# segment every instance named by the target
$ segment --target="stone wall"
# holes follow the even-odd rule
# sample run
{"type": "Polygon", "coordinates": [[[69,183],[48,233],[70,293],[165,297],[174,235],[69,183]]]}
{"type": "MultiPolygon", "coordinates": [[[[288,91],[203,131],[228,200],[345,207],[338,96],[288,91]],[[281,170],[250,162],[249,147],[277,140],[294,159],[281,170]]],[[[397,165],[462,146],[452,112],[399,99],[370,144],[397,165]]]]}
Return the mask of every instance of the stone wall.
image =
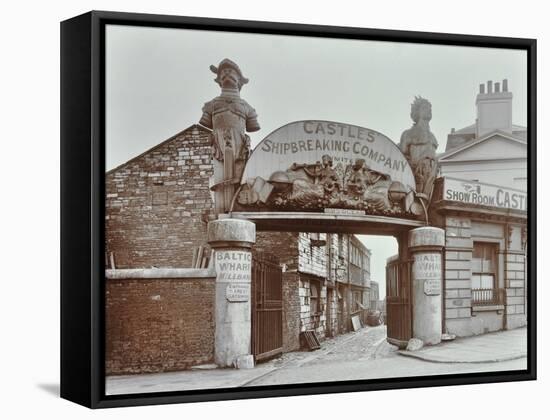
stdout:
{"type": "Polygon", "coordinates": [[[526,286],[527,282],[526,273],[524,243],[525,238],[521,238],[525,233],[525,227],[518,225],[508,225],[508,248],[504,258],[504,268],[506,299],[505,305],[506,325],[506,329],[513,329],[527,324],[526,297],[526,286]]]}
{"type": "Polygon", "coordinates": [[[471,264],[473,245],[471,234],[471,223],[469,218],[457,217],[446,217],[445,222],[445,248],[444,252],[445,264],[444,280],[445,286],[444,304],[445,310],[445,324],[447,332],[461,336],[468,336],[472,334],[471,325],[471,264]]]}
{"type": "Polygon", "coordinates": [[[327,313],[326,330],[327,336],[333,336],[338,334],[338,300],[336,288],[327,288],[327,313]]]}
{"type": "Polygon", "coordinates": [[[321,246],[315,243],[316,240],[327,241],[327,234],[301,233],[300,232],[298,241],[299,257],[299,265],[298,270],[303,273],[306,273],[325,278],[327,277],[327,256],[326,245],[321,246]]]}
{"type": "Polygon", "coordinates": [[[318,337],[321,338],[325,337],[326,333],[327,307],[327,288],[323,278],[317,279],[311,276],[301,274],[299,282],[300,316],[300,331],[303,332],[309,330],[315,331],[318,337]],[[311,285],[313,282],[318,289],[319,296],[318,299],[318,311],[316,312],[312,310],[311,299],[311,285]]]}
{"type": "Polygon", "coordinates": [[[207,219],[212,207],[212,202],[209,189],[209,178],[212,172],[210,160],[209,131],[196,125],[187,129],[127,163],[106,173],[106,240],[107,264],[113,252],[116,268],[179,267],[191,267],[194,247],[205,244],[207,219]]]}
{"type": "Polygon", "coordinates": [[[213,277],[201,278],[117,279],[106,279],[106,348],[105,359],[107,375],[173,371],[186,369],[194,365],[213,362],[214,346],[214,291],[215,281],[213,277]]]}
{"type": "Polygon", "coordinates": [[[348,266],[349,254],[348,245],[349,239],[349,235],[345,234],[327,234],[327,254],[328,271],[327,279],[333,282],[335,281],[347,283],[348,281],[348,276],[349,264],[348,266]]]}
{"type": "Polygon", "coordinates": [[[283,274],[283,351],[286,352],[297,350],[300,348],[300,342],[299,338],[300,332],[300,308],[301,310],[299,292],[299,275],[295,272],[287,272],[283,274]]]}
{"type": "Polygon", "coordinates": [[[509,225],[487,221],[473,221],[468,217],[445,217],[446,240],[445,257],[445,325],[447,332],[462,336],[466,336],[496,331],[506,328],[511,329],[526,325],[526,309],[525,288],[526,282],[525,259],[522,236],[523,225],[509,225]],[[492,242],[498,249],[496,276],[498,282],[494,287],[506,289],[504,305],[473,306],[471,288],[472,264],[471,264],[474,242],[492,242]]]}

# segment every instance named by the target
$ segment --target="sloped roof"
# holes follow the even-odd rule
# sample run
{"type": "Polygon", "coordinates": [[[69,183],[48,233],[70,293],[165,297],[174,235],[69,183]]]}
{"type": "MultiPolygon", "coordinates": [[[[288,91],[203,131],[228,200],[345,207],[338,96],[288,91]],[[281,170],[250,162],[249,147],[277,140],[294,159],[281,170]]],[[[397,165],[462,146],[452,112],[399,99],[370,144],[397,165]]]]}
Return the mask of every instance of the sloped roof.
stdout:
{"type": "MultiPolygon", "coordinates": [[[[462,128],[458,130],[455,130],[448,134],[446,148],[445,153],[449,152],[463,146],[467,143],[474,142],[479,139],[476,139],[476,125],[475,123],[468,126],[462,128]]],[[[527,141],[527,128],[523,126],[517,125],[512,125],[512,134],[516,137],[527,141]]]]}
{"type": "Polygon", "coordinates": [[[212,131],[205,127],[198,124],[194,124],[190,126],[172,136],[158,144],[150,148],[138,155],[134,157],[112,169],[106,172],[106,176],[107,175],[114,172],[138,159],[151,152],[161,147],[170,142],[183,135],[190,130],[197,129],[204,132],[210,133],[212,131]]]}
{"type": "MultiPolygon", "coordinates": [[[[476,130],[476,125],[475,123],[470,125],[454,131],[454,132],[450,133],[451,135],[454,134],[475,134],[476,130]]],[[[527,128],[523,126],[517,125],[512,125],[512,131],[515,135],[516,131],[517,133],[526,132],[527,128]]]]}
{"type": "Polygon", "coordinates": [[[456,148],[450,150],[443,153],[438,156],[440,161],[445,161],[467,150],[475,147],[496,137],[500,137],[519,144],[526,146],[527,144],[526,140],[522,138],[506,132],[500,130],[496,130],[478,139],[476,139],[456,148]]]}

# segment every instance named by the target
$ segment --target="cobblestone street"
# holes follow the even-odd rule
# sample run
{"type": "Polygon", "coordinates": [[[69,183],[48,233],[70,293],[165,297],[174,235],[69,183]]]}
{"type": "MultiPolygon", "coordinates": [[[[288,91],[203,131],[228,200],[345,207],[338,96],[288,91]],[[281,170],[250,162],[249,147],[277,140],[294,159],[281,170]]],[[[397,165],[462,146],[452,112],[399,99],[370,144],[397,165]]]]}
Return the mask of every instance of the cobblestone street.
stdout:
{"type": "Polygon", "coordinates": [[[279,357],[263,364],[262,366],[272,366],[277,368],[299,366],[308,366],[318,364],[349,361],[363,361],[389,355],[390,353],[395,352],[397,348],[388,344],[385,339],[386,337],[386,326],[382,325],[375,327],[365,327],[356,332],[352,332],[332,338],[324,340],[321,344],[321,349],[313,351],[299,351],[286,353],[279,357]]]}
{"type": "Polygon", "coordinates": [[[434,346],[430,346],[415,352],[400,352],[386,341],[386,325],[366,328],[323,341],[319,350],[291,352],[250,369],[203,369],[151,374],[108,376],[106,382],[107,395],[131,393],[241,387],[246,386],[293,384],[334,381],[378,379],[384,378],[516,370],[527,369],[526,353],[527,331],[522,328],[460,339],[434,346]]]}

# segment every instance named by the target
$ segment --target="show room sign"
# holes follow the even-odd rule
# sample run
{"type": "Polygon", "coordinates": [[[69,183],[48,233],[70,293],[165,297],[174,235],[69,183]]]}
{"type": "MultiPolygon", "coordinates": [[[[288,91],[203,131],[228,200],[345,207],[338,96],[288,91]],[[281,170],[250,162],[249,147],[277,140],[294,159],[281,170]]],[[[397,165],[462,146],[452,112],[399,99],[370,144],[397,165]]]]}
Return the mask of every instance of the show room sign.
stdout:
{"type": "Polygon", "coordinates": [[[322,155],[329,155],[332,159],[335,166],[339,164],[345,166],[354,162],[358,159],[363,159],[368,168],[390,176],[393,181],[398,181],[414,190],[416,186],[412,170],[407,160],[398,147],[392,140],[380,133],[370,129],[353,125],[328,121],[308,120],[290,123],[275,130],[259,143],[252,154],[246,165],[242,182],[259,177],[267,180],[273,172],[280,170],[286,171],[292,163],[309,163],[322,162],[322,155]]]}
{"type": "Polygon", "coordinates": [[[522,191],[493,185],[444,177],[443,200],[479,205],[515,210],[527,211],[527,193],[522,191]]]}

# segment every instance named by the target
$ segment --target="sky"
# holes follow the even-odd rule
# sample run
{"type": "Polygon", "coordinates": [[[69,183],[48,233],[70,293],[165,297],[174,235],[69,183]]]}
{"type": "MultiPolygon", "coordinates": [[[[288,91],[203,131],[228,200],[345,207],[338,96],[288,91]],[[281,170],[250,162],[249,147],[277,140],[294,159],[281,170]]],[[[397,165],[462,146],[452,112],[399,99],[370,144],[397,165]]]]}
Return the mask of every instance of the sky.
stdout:
{"type": "MultiPolygon", "coordinates": [[[[513,123],[526,126],[527,117],[527,57],[525,52],[515,50],[286,36],[108,25],[106,35],[106,170],[111,169],[127,161],[199,121],[203,104],[218,95],[220,90],[209,67],[225,58],[235,61],[250,82],[242,88],[241,95],[257,112],[261,130],[250,135],[253,147],[274,130],[293,121],[313,119],[335,121],[366,127],[384,134],[397,143],[402,132],[411,126],[410,105],[416,95],[421,95],[432,103],[431,129],[439,143],[438,152],[444,151],[447,134],[454,128],[458,129],[475,123],[475,100],[480,84],[489,80],[498,81],[507,78],[513,96],[513,123]]],[[[383,295],[385,259],[398,251],[396,241],[392,238],[361,236],[373,253],[372,279],[380,281],[383,295]]]]}

